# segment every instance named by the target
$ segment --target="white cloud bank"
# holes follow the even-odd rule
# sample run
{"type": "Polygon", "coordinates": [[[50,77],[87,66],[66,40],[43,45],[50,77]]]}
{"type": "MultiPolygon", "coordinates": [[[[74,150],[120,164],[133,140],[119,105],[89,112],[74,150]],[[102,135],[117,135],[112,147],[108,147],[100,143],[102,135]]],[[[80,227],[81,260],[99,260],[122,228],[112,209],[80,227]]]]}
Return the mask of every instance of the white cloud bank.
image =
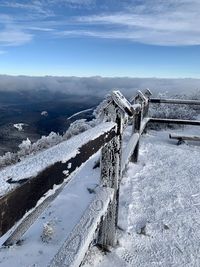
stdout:
{"type": "Polygon", "coordinates": [[[92,77],[87,78],[71,77],[51,77],[53,76],[41,77],[15,76],[0,75],[0,92],[14,92],[27,90],[28,91],[33,91],[48,90],[52,92],[60,92],[65,93],[69,95],[88,96],[92,96],[104,98],[106,94],[107,94],[114,89],[119,89],[129,97],[135,94],[138,89],[150,88],[154,94],[161,92],[166,92],[168,91],[171,95],[176,93],[181,94],[190,94],[200,89],[200,79],[175,79],[141,78],[130,78],[126,77],[122,78],[114,78],[92,77]]]}

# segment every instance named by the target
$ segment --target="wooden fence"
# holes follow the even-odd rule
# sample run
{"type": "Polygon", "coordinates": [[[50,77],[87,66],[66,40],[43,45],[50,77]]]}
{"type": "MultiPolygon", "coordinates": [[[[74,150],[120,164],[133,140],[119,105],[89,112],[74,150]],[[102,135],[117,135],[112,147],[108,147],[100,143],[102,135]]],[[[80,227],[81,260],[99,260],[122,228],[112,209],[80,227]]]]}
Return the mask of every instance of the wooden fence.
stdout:
{"type": "MultiPolygon", "coordinates": [[[[0,197],[0,236],[4,235],[8,230],[16,224],[18,224],[15,230],[5,242],[4,245],[9,246],[17,242],[41,213],[55,198],[69,181],[71,174],[101,148],[101,155],[100,163],[101,173],[101,182],[92,201],[79,222],[68,236],[56,255],[52,256],[52,260],[48,266],[79,266],[95,235],[98,244],[105,249],[116,244],[116,232],[118,217],[118,210],[120,182],[123,174],[129,161],[134,162],[138,162],[139,148],[139,140],[146,127],[149,122],[155,123],[174,123],[181,124],[200,125],[200,121],[178,120],[155,118],[148,118],[149,106],[152,103],[190,104],[199,105],[200,101],[178,100],[167,100],[151,98],[151,92],[147,89],[144,94],[139,90],[137,95],[129,101],[118,91],[113,91],[111,98],[105,104],[103,108],[104,119],[102,123],[94,128],[58,145],[30,158],[25,159],[11,167],[7,167],[6,176],[9,171],[15,176],[8,178],[18,181],[14,187],[0,197]],[[58,154],[61,149],[66,151],[65,158],[57,156],[54,161],[45,163],[37,170],[37,174],[30,175],[30,171],[23,167],[33,164],[39,157],[41,160],[51,154],[58,154]],[[132,134],[126,146],[122,150],[123,133],[128,124],[132,123],[132,134]],[[36,205],[39,199],[54,186],[59,184],[62,186],[52,195],[46,198],[40,205],[36,205]],[[19,178],[20,173],[24,173],[21,182],[19,178]],[[30,210],[29,215],[25,215],[30,210]]],[[[3,169],[0,173],[0,179],[6,174],[3,169]]]]}

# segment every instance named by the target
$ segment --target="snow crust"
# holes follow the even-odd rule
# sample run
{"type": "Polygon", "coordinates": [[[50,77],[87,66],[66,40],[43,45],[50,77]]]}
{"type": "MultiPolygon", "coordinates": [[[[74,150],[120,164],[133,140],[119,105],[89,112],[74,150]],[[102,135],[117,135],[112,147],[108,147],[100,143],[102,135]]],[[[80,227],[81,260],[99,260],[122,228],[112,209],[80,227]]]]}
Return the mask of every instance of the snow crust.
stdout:
{"type": "Polygon", "coordinates": [[[94,198],[91,203],[86,210],[80,221],[74,228],[60,249],[51,262],[49,266],[51,267],[64,266],[68,266],[75,267],[80,266],[82,260],[89,247],[95,236],[95,232],[101,220],[101,217],[105,216],[109,203],[113,197],[114,193],[114,189],[103,187],[98,187],[95,191],[94,198]]]}
{"type": "Polygon", "coordinates": [[[9,190],[15,186],[5,182],[9,179],[12,179],[12,181],[17,181],[21,179],[30,178],[37,175],[40,172],[56,162],[65,162],[71,158],[76,156],[79,152],[79,148],[91,140],[93,140],[104,133],[108,131],[116,125],[112,122],[105,122],[107,123],[102,123],[91,129],[83,133],[71,138],[70,140],[64,141],[55,146],[50,148],[35,155],[30,156],[26,158],[20,162],[14,165],[6,167],[0,171],[0,195],[4,194],[9,190]]]}
{"type": "Polygon", "coordinates": [[[19,131],[23,131],[23,127],[27,124],[21,123],[16,123],[18,124],[14,124],[13,127],[15,128],[19,131]]]}

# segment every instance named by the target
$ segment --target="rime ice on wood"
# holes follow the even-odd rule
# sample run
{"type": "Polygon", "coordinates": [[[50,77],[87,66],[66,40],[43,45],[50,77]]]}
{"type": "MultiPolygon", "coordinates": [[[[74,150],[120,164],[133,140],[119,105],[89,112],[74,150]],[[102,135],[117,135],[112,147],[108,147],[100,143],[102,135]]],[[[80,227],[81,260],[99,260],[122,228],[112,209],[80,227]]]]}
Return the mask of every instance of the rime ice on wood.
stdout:
{"type": "Polygon", "coordinates": [[[118,200],[119,202],[118,195],[119,191],[120,163],[120,143],[119,136],[114,137],[108,144],[106,144],[102,150],[101,161],[101,178],[103,186],[109,187],[114,189],[114,198],[108,210],[108,214],[102,223],[100,230],[98,243],[104,247],[110,246],[114,246],[116,241],[116,236],[115,236],[117,220],[118,212],[118,200]]]}
{"type": "MultiPolygon", "coordinates": [[[[136,115],[134,119],[133,132],[133,133],[138,134],[140,135],[141,129],[142,115],[142,111],[140,110],[141,111],[137,114],[136,115]]],[[[139,149],[139,139],[136,145],[135,149],[131,158],[131,162],[136,162],[138,161],[139,149]]]]}
{"type": "Polygon", "coordinates": [[[4,234],[10,227],[25,214],[25,212],[35,206],[39,198],[43,196],[46,192],[56,184],[62,184],[66,177],[65,173],[63,171],[67,170],[71,173],[81,166],[102,147],[102,145],[110,141],[116,134],[116,124],[111,122],[109,122],[100,124],[94,128],[80,135],[47,150],[33,157],[27,158],[23,161],[11,167],[3,169],[0,173],[0,177],[2,176],[0,183],[5,187],[0,187],[4,194],[0,200],[0,207],[1,211],[0,218],[0,234],[4,234]],[[6,175],[10,175],[10,180],[16,184],[12,186],[4,180],[6,175]],[[4,193],[14,187],[16,189],[7,194],[4,193]],[[20,204],[16,206],[15,203],[15,198],[17,198],[20,204]],[[18,185],[21,181],[22,185],[18,185]],[[26,179],[25,181],[21,179],[26,179]]]}
{"type": "Polygon", "coordinates": [[[66,266],[75,267],[80,266],[84,256],[88,249],[92,241],[95,236],[95,232],[100,222],[102,217],[103,218],[107,212],[108,206],[110,202],[113,198],[113,189],[109,188],[102,188],[97,188],[94,198],[87,209],[77,225],[74,228],[58,252],[52,260],[49,265],[49,267],[66,266]]]}
{"type": "Polygon", "coordinates": [[[133,115],[133,113],[131,105],[118,91],[114,91],[112,95],[114,101],[110,103],[105,111],[105,114],[110,117],[111,120],[117,122],[117,136],[112,139],[109,143],[104,146],[102,150],[101,161],[101,174],[102,184],[109,187],[114,188],[114,198],[109,208],[108,213],[100,228],[99,238],[99,242],[101,246],[106,247],[110,246],[114,246],[116,241],[116,236],[115,236],[118,218],[119,189],[119,182],[121,175],[121,148],[122,134],[124,123],[124,118],[127,118],[128,115],[133,115]],[[109,111],[112,110],[112,112],[109,111]]]}

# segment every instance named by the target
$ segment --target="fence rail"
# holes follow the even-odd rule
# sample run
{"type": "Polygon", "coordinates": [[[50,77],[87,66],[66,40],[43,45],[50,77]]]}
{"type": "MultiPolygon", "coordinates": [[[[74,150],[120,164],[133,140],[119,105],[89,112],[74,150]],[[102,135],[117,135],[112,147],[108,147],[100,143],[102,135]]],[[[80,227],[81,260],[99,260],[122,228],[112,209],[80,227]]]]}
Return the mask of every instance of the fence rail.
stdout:
{"type": "Polygon", "coordinates": [[[159,123],[164,124],[162,123],[171,124],[186,125],[200,126],[200,121],[196,120],[187,120],[175,119],[159,118],[150,118],[149,122],[155,123],[159,123]]]}
{"type": "MultiPolygon", "coordinates": [[[[185,100],[163,99],[151,98],[151,92],[148,90],[143,93],[139,90],[137,95],[132,98],[130,102],[118,91],[113,91],[111,98],[107,101],[102,109],[104,123],[86,132],[74,137],[73,141],[65,141],[66,149],[65,160],[57,158],[57,160],[48,164],[40,170],[37,174],[32,176],[23,174],[22,184],[18,184],[10,191],[0,197],[0,236],[6,233],[13,225],[22,220],[11,236],[4,243],[4,245],[11,245],[17,242],[43,210],[52,202],[71,178],[73,173],[94,154],[101,149],[101,158],[100,162],[101,174],[101,182],[92,201],[79,222],[68,236],[56,255],[52,255],[52,259],[48,266],[79,266],[95,235],[96,242],[104,248],[116,245],[116,231],[118,219],[118,212],[120,181],[129,161],[137,162],[139,154],[139,141],[149,122],[154,123],[161,123],[191,125],[200,125],[200,121],[189,120],[153,118],[148,117],[150,103],[158,103],[200,105],[200,101],[194,100],[185,100]],[[126,146],[122,150],[123,133],[128,124],[127,122],[132,125],[132,134],[126,146]],[[60,183],[60,187],[52,196],[45,198],[38,208],[37,201],[49,190],[60,183]],[[24,217],[25,213],[33,209],[28,216],[24,217]],[[68,145],[75,140],[75,147],[68,145]]],[[[12,173],[18,172],[20,173],[19,169],[32,161],[25,161],[0,172],[0,178],[12,168],[12,173]]],[[[59,153],[59,149],[49,148],[50,153],[59,153]]],[[[42,157],[49,155],[41,152],[42,157]]],[[[63,144],[61,143],[56,148],[61,148],[63,144]]],[[[13,181],[16,177],[8,177],[13,181]]],[[[31,159],[34,162],[37,155],[31,159]]]]}
{"type": "MultiPolygon", "coordinates": [[[[58,153],[62,145],[66,150],[66,155],[69,154],[66,161],[62,163],[62,154],[60,159],[40,170],[37,175],[30,177],[25,177],[28,179],[23,184],[19,185],[14,189],[0,198],[0,236],[7,232],[16,222],[24,216],[27,211],[35,207],[38,201],[48,190],[53,188],[54,185],[62,184],[64,180],[86,161],[106,143],[110,141],[116,134],[116,125],[112,123],[104,123],[104,124],[90,130],[86,133],[81,134],[70,141],[65,141],[66,145],[60,143],[57,147],[49,149],[48,153],[41,152],[40,158],[51,154],[52,153],[58,153]],[[76,154],[70,157],[70,153],[75,152],[76,154]],[[82,142],[81,139],[85,139],[85,142],[82,142]],[[84,138],[86,134],[89,138],[84,138]]],[[[12,167],[12,173],[20,172],[24,170],[24,165],[29,164],[34,164],[37,160],[38,155],[36,155],[28,160],[24,160],[21,164],[17,164],[12,167]]],[[[9,173],[9,167],[5,173],[9,173]]],[[[21,173],[25,176],[25,172],[21,173]]]]}
{"type": "Polygon", "coordinates": [[[198,100],[190,100],[174,99],[165,99],[155,98],[151,98],[150,101],[152,103],[157,103],[162,104],[160,103],[173,104],[179,104],[194,105],[200,105],[200,101],[198,100]]]}
{"type": "Polygon", "coordinates": [[[192,141],[200,141],[200,136],[190,135],[184,135],[172,133],[170,133],[169,136],[170,139],[173,139],[181,141],[185,140],[192,141]]]}

